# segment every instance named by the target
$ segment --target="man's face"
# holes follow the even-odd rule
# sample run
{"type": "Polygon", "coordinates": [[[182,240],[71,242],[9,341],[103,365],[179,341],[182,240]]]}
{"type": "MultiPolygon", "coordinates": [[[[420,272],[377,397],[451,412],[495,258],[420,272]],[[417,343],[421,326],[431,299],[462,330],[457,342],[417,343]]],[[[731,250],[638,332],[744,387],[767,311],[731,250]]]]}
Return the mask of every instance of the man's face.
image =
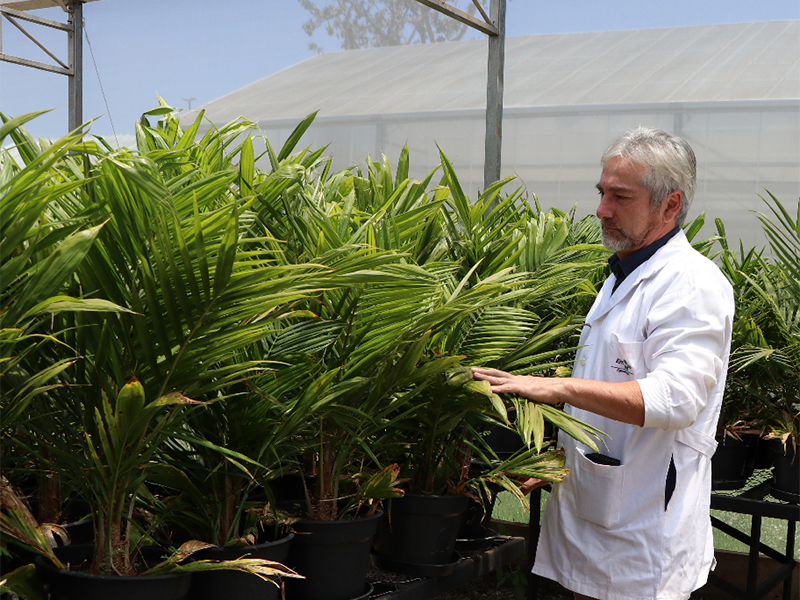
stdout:
{"type": "Polygon", "coordinates": [[[612,157],[605,165],[600,180],[597,185],[601,198],[596,214],[601,221],[602,233],[602,243],[608,248],[615,251],[620,258],[624,258],[641,248],[656,240],[670,229],[664,229],[662,210],[663,206],[653,209],[650,202],[650,193],[641,183],[646,170],[646,166],[621,157],[612,157]]]}

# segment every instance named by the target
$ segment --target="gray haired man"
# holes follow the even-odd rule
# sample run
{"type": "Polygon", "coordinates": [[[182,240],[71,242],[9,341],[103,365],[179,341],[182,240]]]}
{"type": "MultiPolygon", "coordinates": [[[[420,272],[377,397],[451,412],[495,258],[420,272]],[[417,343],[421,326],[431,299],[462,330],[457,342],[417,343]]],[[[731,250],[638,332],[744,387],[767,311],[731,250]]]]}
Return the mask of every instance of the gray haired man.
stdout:
{"type": "Polygon", "coordinates": [[[472,369],[476,378],[488,381],[496,393],[514,393],[536,402],[566,403],[566,411],[608,433],[601,455],[567,436],[559,436],[570,472],[562,484],[555,484],[543,514],[542,530],[533,572],[558,581],[578,595],[605,600],[683,600],[704,583],[715,562],[709,512],[712,456],[716,447],[715,436],[727,371],[734,307],[731,287],[717,267],[691,247],[681,229],[690,206],[696,183],[696,158],[688,143],[663,131],[639,127],[615,140],[602,156],[597,215],[601,222],[603,244],[615,252],[609,260],[611,271],[586,318],[571,379],[511,375],[494,369],[472,369]]]}

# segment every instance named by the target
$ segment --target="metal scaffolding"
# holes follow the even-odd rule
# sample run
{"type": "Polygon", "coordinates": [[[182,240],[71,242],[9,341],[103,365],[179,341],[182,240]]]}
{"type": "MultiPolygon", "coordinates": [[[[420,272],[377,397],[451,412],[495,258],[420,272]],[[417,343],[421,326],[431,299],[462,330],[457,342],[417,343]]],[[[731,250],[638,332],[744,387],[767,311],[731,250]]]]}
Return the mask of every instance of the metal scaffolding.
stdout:
{"type": "MultiPolygon", "coordinates": [[[[0,0],[0,60],[68,76],[69,131],[74,131],[83,123],[83,4],[91,0],[0,0]],[[51,59],[51,63],[41,62],[4,53],[2,46],[2,24],[4,20],[16,27],[51,59]],[[68,58],[66,64],[24,27],[22,21],[67,32],[68,38],[68,58]],[[67,13],[67,24],[30,14],[28,11],[59,6],[67,13]]],[[[491,0],[488,13],[478,0],[472,0],[481,18],[476,17],[449,4],[444,0],[416,0],[421,4],[446,15],[488,36],[488,73],[487,88],[484,171],[484,189],[500,178],[502,137],[506,0],[491,0]]]]}
{"type": "Polygon", "coordinates": [[[0,0],[0,60],[11,63],[47,71],[68,76],[68,101],[69,109],[68,124],[70,132],[76,130],[83,122],[83,47],[82,43],[83,31],[83,4],[89,0],[0,0]],[[2,50],[2,24],[5,19],[18,29],[47,55],[53,62],[47,63],[6,54],[2,50]],[[62,31],[67,32],[68,56],[66,64],[24,27],[21,21],[62,31]],[[38,9],[49,8],[60,6],[67,15],[67,22],[63,23],[31,14],[27,11],[38,9]]]}
{"type": "Polygon", "coordinates": [[[416,0],[418,2],[488,35],[488,70],[484,167],[484,190],[500,179],[502,137],[504,71],[506,0],[491,0],[489,14],[483,8],[478,0],[472,0],[481,16],[482,20],[452,6],[443,0],[416,0]]]}

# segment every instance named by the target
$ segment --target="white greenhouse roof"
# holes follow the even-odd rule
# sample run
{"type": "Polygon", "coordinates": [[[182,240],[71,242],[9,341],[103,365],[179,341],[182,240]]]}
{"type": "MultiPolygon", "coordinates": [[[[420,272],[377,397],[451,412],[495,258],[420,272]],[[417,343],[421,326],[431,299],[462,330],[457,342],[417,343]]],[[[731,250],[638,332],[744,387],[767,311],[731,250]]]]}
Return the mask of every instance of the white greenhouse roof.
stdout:
{"type": "MultiPolygon", "coordinates": [[[[772,101],[800,99],[800,21],[767,22],[513,37],[506,40],[504,108],[569,107],[695,103],[772,101]]],[[[319,109],[319,119],[355,116],[486,110],[486,40],[476,40],[427,45],[401,46],[321,54],[203,105],[208,118],[219,125],[242,115],[257,122],[295,121],[319,109]]]]}
{"type": "MultiPolygon", "coordinates": [[[[723,218],[729,236],[750,245],[766,242],[752,211],[764,210],[760,197],[767,190],[789,204],[800,196],[800,21],[784,21],[517,37],[507,39],[506,56],[501,178],[512,174],[545,206],[568,210],[574,206],[579,216],[596,212],[600,156],[610,140],[638,125],[657,127],[688,140],[697,154],[698,182],[690,219],[704,210],[707,219],[703,235],[714,235],[714,218],[723,218]]],[[[411,178],[420,179],[440,164],[439,147],[449,156],[465,192],[474,199],[483,187],[487,67],[486,39],[429,45],[401,46],[323,54],[307,60],[199,107],[206,110],[205,130],[210,121],[219,126],[242,116],[256,122],[261,133],[253,138],[258,145],[266,137],[274,148],[280,148],[303,117],[319,110],[314,124],[304,134],[297,147],[325,148],[335,170],[362,165],[368,156],[395,164],[404,146],[409,149],[411,178]]],[[[185,113],[184,122],[196,119],[197,109],[185,113]]]]}

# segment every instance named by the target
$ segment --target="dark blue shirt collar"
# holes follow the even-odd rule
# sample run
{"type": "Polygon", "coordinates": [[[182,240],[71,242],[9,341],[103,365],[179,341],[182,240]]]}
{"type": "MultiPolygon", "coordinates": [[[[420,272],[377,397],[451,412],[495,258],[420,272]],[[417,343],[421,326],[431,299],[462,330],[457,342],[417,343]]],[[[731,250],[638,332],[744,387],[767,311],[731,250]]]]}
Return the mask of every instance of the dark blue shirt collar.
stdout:
{"type": "Polygon", "coordinates": [[[676,227],[657,240],[645,247],[638,250],[624,259],[620,259],[615,252],[608,260],[609,267],[616,278],[612,291],[612,293],[617,289],[624,279],[649,259],[673,237],[680,231],[680,227],[676,227]]]}

